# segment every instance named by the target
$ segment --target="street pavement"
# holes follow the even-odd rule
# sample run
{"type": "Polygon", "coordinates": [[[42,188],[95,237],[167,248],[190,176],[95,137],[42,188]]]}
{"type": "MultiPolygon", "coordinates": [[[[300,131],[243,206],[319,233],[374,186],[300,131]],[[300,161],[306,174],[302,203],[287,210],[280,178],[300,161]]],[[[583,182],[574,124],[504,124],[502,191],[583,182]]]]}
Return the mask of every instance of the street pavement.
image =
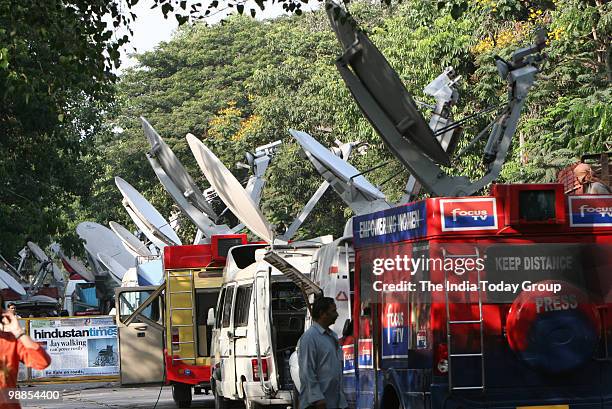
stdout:
{"type": "MultiPolygon", "coordinates": [[[[164,386],[160,393],[160,386],[154,386],[123,388],[117,383],[79,383],[75,384],[65,384],[22,386],[19,391],[26,391],[57,390],[62,392],[62,401],[35,400],[27,401],[22,399],[21,404],[23,408],[36,409],[108,409],[139,408],[175,409],[176,407],[172,399],[171,386],[164,386]],[[155,405],[159,395],[159,402],[155,405]]],[[[211,395],[194,395],[191,408],[213,408],[215,404],[211,395]]]]}

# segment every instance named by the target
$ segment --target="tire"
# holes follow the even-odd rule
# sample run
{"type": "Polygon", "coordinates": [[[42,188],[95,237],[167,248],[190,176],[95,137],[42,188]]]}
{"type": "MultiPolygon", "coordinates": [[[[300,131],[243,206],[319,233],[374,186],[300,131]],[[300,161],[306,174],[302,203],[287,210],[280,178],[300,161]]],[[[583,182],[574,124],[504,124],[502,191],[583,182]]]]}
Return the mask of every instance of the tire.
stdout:
{"type": "Polygon", "coordinates": [[[404,409],[404,407],[394,390],[390,387],[387,387],[383,396],[382,409],[404,409]]]}
{"type": "Polygon", "coordinates": [[[173,399],[178,408],[190,408],[192,401],[192,390],[191,385],[187,384],[179,383],[174,383],[172,386],[172,393],[173,399]]]}

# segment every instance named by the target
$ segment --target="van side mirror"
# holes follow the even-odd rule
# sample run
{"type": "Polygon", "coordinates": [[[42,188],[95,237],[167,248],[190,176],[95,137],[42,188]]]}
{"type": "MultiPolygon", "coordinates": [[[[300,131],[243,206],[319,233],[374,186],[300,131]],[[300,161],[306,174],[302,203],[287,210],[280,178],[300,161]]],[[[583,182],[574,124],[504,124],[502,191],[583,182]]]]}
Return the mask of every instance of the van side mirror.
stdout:
{"type": "Polygon", "coordinates": [[[347,319],[344,324],[342,331],[342,335],[343,337],[347,337],[353,335],[353,323],[351,319],[347,319]]]}
{"type": "Polygon", "coordinates": [[[210,308],[208,311],[207,321],[207,325],[210,326],[214,326],[215,324],[215,312],[214,308],[210,308]]]}

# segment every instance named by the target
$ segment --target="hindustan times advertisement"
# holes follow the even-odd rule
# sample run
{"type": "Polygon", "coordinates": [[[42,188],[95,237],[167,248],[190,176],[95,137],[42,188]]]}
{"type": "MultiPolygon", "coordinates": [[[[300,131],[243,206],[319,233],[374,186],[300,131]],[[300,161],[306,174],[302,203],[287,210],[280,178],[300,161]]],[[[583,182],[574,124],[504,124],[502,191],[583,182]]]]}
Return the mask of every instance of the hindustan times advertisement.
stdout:
{"type": "Polygon", "coordinates": [[[71,318],[52,320],[30,320],[30,336],[43,347],[52,358],[51,365],[42,371],[32,370],[32,378],[64,378],[90,376],[111,376],[119,374],[119,364],[117,328],[112,317],[89,318],[71,318]]]}

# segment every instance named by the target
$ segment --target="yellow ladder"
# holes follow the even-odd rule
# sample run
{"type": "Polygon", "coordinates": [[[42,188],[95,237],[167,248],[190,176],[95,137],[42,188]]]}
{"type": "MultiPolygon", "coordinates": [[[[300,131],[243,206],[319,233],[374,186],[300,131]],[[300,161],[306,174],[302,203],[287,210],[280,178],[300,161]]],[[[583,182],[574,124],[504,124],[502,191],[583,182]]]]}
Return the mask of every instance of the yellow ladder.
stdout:
{"type": "Polygon", "coordinates": [[[194,287],[194,281],[193,270],[168,270],[166,274],[166,283],[168,323],[168,350],[173,362],[177,361],[181,361],[192,364],[196,364],[197,353],[196,336],[196,327],[194,287]],[[178,335],[178,341],[173,340],[175,335],[178,335]]]}

